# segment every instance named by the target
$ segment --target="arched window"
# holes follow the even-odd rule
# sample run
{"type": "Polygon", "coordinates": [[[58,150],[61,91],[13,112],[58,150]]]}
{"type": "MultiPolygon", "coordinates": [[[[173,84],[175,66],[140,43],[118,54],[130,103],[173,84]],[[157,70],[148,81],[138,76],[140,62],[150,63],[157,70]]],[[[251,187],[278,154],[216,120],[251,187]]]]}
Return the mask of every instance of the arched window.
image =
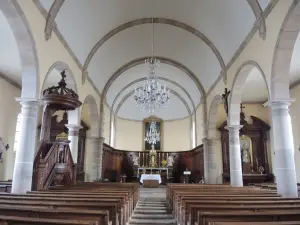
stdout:
{"type": "Polygon", "coordinates": [[[20,137],[20,113],[17,117],[16,130],[15,135],[14,148],[13,148],[15,152],[18,150],[18,146],[20,145],[18,145],[20,137]]]}

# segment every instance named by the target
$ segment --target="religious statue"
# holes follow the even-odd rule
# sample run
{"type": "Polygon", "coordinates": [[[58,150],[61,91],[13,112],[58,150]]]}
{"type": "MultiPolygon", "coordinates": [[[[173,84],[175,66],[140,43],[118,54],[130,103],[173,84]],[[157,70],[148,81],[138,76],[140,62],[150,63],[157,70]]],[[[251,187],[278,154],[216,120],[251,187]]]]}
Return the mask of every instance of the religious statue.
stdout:
{"type": "Polygon", "coordinates": [[[133,165],[135,166],[139,166],[139,157],[135,155],[133,157],[133,165]]]}
{"type": "Polygon", "coordinates": [[[150,166],[152,167],[156,167],[157,166],[156,159],[156,150],[154,149],[154,145],[152,145],[152,148],[149,153],[150,157],[150,166]]]}
{"type": "Polygon", "coordinates": [[[167,163],[168,167],[172,167],[174,162],[174,160],[172,156],[168,156],[167,163]]]}
{"type": "Polygon", "coordinates": [[[242,135],[240,139],[240,146],[242,162],[245,163],[251,163],[251,158],[250,147],[250,143],[246,136],[242,135]]]}

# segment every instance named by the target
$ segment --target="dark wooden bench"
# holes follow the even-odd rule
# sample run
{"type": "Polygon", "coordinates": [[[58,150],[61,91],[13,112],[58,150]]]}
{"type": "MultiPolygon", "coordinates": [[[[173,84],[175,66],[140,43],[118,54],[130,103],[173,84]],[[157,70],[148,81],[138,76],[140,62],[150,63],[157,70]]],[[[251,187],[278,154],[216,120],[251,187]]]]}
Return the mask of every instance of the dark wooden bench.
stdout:
{"type": "Polygon", "coordinates": [[[16,216],[12,216],[0,215],[0,224],[3,225],[97,225],[97,222],[93,221],[85,220],[79,220],[61,219],[55,219],[37,218],[33,218],[16,216]]]}
{"type": "Polygon", "coordinates": [[[299,210],[294,210],[284,211],[279,210],[275,211],[271,211],[251,212],[246,212],[242,211],[238,212],[238,211],[234,212],[228,211],[230,212],[198,212],[198,215],[196,224],[199,225],[209,225],[209,222],[239,222],[237,221],[246,222],[258,222],[283,221],[300,221],[300,215],[299,210]]]}

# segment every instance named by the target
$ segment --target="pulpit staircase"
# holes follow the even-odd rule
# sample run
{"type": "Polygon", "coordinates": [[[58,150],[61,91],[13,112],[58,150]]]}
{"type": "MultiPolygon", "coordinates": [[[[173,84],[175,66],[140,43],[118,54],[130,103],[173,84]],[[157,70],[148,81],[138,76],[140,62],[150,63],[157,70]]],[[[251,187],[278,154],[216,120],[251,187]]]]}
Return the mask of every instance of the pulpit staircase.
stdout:
{"type": "Polygon", "coordinates": [[[39,150],[34,160],[33,173],[32,190],[46,190],[52,187],[61,186],[70,186],[76,183],[76,166],[73,161],[70,149],[68,140],[61,140],[57,139],[53,144],[48,142],[42,142],[40,145],[39,150]]]}

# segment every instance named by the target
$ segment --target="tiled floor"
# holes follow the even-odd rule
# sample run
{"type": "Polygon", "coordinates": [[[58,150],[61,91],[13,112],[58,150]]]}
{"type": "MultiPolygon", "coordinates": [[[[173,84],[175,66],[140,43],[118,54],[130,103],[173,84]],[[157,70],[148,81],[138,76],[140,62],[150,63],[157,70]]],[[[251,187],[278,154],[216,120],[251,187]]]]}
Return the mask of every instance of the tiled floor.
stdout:
{"type": "Polygon", "coordinates": [[[137,224],[142,225],[153,225],[160,224],[165,225],[163,224],[175,225],[177,224],[167,204],[166,199],[166,187],[160,187],[158,188],[141,188],[140,193],[140,199],[131,217],[129,225],[137,224]]]}

